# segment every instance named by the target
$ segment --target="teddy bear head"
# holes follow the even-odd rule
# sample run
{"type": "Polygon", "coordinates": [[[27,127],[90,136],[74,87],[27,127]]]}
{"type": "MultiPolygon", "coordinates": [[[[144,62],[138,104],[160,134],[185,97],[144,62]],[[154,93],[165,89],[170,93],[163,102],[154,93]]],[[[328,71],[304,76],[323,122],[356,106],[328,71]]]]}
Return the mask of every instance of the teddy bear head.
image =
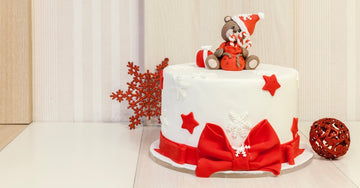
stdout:
{"type": "Polygon", "coordinates": [[[230,16],[226,16],[224,19],[225,23],[223,26],[221,33],[222,38],[226,41],[230,41],[230,36],[236,34],[234,35],[240,34],[242,30],[241,29],[237,23],[233,20],[232,19],[230,16]]]}
{"type": "Polygon", "coordinates": [[[259,20],[264,18],[264,14],[262,13],[258,13],[256,14],[240,14],[232,17],[228,16],[227,15],[224,19],[225,23],[222,29],[221,33],[222,37],[226,42],[230,41],[235,43],[239,43],[240,46],[247,48],[251,46],[251,42],[249,37],[253,34],[254,30],[256,24],[259,20]]]}

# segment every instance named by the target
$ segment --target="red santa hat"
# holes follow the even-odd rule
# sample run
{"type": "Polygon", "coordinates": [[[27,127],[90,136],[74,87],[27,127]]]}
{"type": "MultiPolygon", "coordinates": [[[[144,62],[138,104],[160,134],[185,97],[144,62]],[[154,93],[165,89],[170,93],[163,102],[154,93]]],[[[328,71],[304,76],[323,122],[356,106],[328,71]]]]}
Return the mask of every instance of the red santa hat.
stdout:
{"type": "Polygon", "coordinates": [[[248,35],[252,35],[253,31],[254,31],[255,25],[259,19],[264,19],[264,14],[261,12],[260,12],[256,14],[243,14],[237,15],[233,17],[232,16],[232,20],[236,22],[242,31],[245,31],[248,35]]]}

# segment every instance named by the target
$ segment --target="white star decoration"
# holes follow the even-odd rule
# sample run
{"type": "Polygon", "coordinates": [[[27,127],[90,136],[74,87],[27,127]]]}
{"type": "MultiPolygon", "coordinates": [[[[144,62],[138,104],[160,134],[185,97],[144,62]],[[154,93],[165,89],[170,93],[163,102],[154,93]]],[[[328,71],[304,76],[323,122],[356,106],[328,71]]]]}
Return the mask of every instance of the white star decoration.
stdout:
{"type": "Polygon", "coordinates": [[[240,114],[237,114],[233,112],[229,112],[230,122],[226,128],[226,131],[230,134],[233,139],[240,139],[243,141],[245,140],[250,131],[252,127],[251,123],[247,120],[248,114],[248,112],[247,111],[240,114]]]}

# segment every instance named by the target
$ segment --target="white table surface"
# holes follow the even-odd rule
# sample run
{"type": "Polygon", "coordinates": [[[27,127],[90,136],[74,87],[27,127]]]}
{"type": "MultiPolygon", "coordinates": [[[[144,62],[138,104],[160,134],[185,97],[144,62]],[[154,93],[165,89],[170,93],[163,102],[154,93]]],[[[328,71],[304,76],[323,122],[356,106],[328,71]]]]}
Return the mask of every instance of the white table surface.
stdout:
{"type": "MultiPolygon", "coordinates": [[[[199,178],[194,175],[171,170],[156,163],[149,157],[149,145],[159,137],[160,126],[140,126],[133,130],[129,130],[126,123],[33,123],[28,127],[0,152],[0,188],[11,188],[15,187],[24,188],[80,188],[84,187],[88,188],[97,187],[105,188],[120,187],[255,187],[360,187],[360,181],[360,145],[360,138],[355,134],[360,133],[360,122],[345,122],[350,130],[351,138],[350,148],[347,154],[337,160],[329,161],[316,155],[309,165],[294,172],[282,174],[276,177],[238,178],[199,178]]],[[[312,122],[300,122],[299,126],[303,143],[308,144],[308,133],[312,122]]]]}

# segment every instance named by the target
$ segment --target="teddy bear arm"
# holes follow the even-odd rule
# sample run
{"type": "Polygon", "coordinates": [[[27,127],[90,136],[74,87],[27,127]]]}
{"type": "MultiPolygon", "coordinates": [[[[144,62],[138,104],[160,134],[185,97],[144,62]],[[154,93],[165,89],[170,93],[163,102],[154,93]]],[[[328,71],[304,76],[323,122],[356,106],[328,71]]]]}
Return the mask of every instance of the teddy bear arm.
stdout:
{"type": "Polygon", "coordinates": [[[223,55],[224,51],[222,48],[218,48],[215,52],[214,55],[219,58],[223,55]]]}
{"type": "Polygon", "coordinates": [[[242,50],[242,54],[244,59],[246,59],[248,57],[249,53],[247,49],[245,48],[241,48],[242,50]]]}

